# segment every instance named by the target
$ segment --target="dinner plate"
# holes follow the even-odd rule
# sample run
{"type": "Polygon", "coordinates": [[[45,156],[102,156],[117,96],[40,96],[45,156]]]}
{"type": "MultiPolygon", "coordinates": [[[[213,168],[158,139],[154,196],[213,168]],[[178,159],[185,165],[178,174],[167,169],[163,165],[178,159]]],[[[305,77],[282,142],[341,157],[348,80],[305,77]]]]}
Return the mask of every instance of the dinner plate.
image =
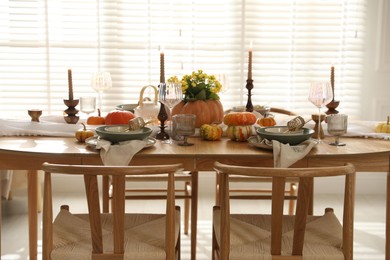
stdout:
{"type": "MultiPolygon", "coordinates": [[[[85,141],[86,144],[91,147],[95,149],[96,149],[97,141],[99,137],[97,136],[92,136],[94,137],[87,138],[85,141]]],[[[156,139],[152,137],[148,137],[147,140],[147,142],[144,148],[148,148],[156,144],[156,139]]]]}

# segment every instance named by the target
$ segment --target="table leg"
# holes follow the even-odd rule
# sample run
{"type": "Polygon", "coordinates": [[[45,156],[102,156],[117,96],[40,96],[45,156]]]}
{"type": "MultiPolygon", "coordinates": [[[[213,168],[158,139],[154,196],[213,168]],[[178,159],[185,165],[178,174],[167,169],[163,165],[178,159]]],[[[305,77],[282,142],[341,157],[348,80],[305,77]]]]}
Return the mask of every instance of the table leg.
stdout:
{"type": "Polygon", "coordinates": [[[385,258],[386,260],[390,260],[390,168],[389,171],[387,174],[387,178],[386,197],[386,230],[385,249],[385,258]]]}
{"type": "Polygon", "coordinates": [[[38,175],[37,171],[33,170],[28,170],[28,207],[29,241],[29,252],[30,260],[37,260],[37,250],[38,230],[38,208],[37,203],[38,199],[37,195],[38,189],[38,175]]]}
{"type": "Polygon", "coordinates": [[[191,208],[191,260],[195,260],[196,259],[197,229],[197,219],[198,199],[198,171],[193,171],[191,172],[192,176],[192,182],[191,201],[192,199],[191,208]]]}
{"type": "Polygon", "coordinates": [[[1,229],[2,225],[2,196],[1,198],[2,190],[2,186],[0,182],[0,259],[2,254],[1,251],[2,253],[1,248],[1,243],[2,245],[1,240],[2,242],[1,236],[2,231],[1,233],[1,231],[2,227],[1,229]]]}

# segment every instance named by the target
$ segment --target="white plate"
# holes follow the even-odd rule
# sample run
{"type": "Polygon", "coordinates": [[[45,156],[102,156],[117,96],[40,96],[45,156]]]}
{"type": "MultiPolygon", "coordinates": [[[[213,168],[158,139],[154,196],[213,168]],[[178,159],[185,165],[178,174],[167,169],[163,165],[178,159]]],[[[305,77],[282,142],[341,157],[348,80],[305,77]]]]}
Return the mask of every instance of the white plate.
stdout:
{"type": "Polygon", "coordinates": [[[255,147],[258,148],[262,149],[271,150],[273,149],[272,143],[268,144],[265,143],[260,141],[258,136],[251,136],[253,137],[249,137],[247,140],[250,145],[255,147]]]}
{"type": "MultiPolygon", "coordinates": [[[[95,149],[96,149],[97,141],[99,137],[97,136],[92,136],[94,137],[87,138],[85,141],[86,144],[91,147],[95,149]]],[[[148,137],[147,140],[147,142],[144,148],[148,148],[152,146],[156,143],[156,139],[152,137],[148,137]]]]}

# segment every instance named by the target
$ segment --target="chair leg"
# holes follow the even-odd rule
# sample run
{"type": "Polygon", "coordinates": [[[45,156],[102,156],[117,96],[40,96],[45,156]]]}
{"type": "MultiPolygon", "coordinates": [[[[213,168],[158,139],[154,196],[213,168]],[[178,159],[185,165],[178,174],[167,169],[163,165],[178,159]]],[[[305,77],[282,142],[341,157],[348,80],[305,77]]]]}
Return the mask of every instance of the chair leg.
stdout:
{"type": "MultiPolygon", "coordinates": [[[[184,203],[184,234],[188,235],[190,218],[190,207],[191,199],[189,198],[185,198],[184,203]]],[[[184,186],[185,194],[186,196],[190,196],[191,188],[190,182],[185,182],[184,186]]]]}
{"type": "Polygon", "coordinates": [[[215,192],[215,205],[219,205],[219,189],[220,179],[220,175],[217,171],[216,174],[216,184],[215,189],[216,187],[215,192]]]}
{"type": "Polygon", "coordinates": [[[41,213],[42,211],[42,192],[41,183],[38,183],[37,192],[37,205],[38,213],[41,213]]]}
{"type": "MultiPolygon", "coordinates": [[[[297,196],[297,184],[295,183],[290,183],[289,195],[292,196],[297,196]]],[[[289,215],[294,215],[294,212],[296,200],[294,199],[290,199],[289,202],[289,215]]]]}

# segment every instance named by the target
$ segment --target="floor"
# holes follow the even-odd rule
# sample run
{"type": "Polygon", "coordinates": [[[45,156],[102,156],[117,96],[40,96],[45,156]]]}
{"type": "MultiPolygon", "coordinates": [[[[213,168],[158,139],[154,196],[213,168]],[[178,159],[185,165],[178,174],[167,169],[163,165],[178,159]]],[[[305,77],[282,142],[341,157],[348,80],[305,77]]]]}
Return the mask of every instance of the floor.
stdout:
{"type": "MultiPolygon", "coordinates": [[[[354,259],[384,259],[385,227],[385,195],[356,195],[355,213],[354,259]]],[[[12,201],[3,201],[2,210],[2,249],[1,259],[5,260],[22,259],[28,259],[28,241],[27,210],[26,195],[25,191],[15,192],[12,201]]],[[[211,259],[211,210],[213,203],[213,199],[211,195],[206,192],[206,196],[200,193],[199,202],[198,239],[197,246],[197,259],[202,260],[211,259]]],[[[53,200],[55,204],[54,209],[58,209],[59,205],[66,204],[71,205],[71,210],[75,211],[87,208],[81,196],[76,193],[72,195],[60,194],[53,200]]],[[[341,195],[327,195],[321,194],[315,196],[315,213],[320,214],[326,206],[333,202],[340,206],[342,199],[341,195]]],[[[182,260],[190,259],[190,242],[188,236],[182,234],[182,260]]],[[[148,211],[151,209],[161,208],[160,203],[152,201],[129,205],[148,211]]],[[[245,202],[241,201],[232,205],[232,211],[238,211],[254,202],[245,202]]],[[[251,207],[252,209],[257,208],[267,209],[269,205],[263,201],[255,207],[251,207]]],[[[39,255],[41,251],[41,235],[39,235],[38,249],[39,255]]],[[[340,215],[341,211],[338,206],[334,206],[336,214],[340,215]]],[[[41,221],[41,213],[38,220],[41,221]]],[[[180,201],[179,205],[183,206],[180,201]]]]}

